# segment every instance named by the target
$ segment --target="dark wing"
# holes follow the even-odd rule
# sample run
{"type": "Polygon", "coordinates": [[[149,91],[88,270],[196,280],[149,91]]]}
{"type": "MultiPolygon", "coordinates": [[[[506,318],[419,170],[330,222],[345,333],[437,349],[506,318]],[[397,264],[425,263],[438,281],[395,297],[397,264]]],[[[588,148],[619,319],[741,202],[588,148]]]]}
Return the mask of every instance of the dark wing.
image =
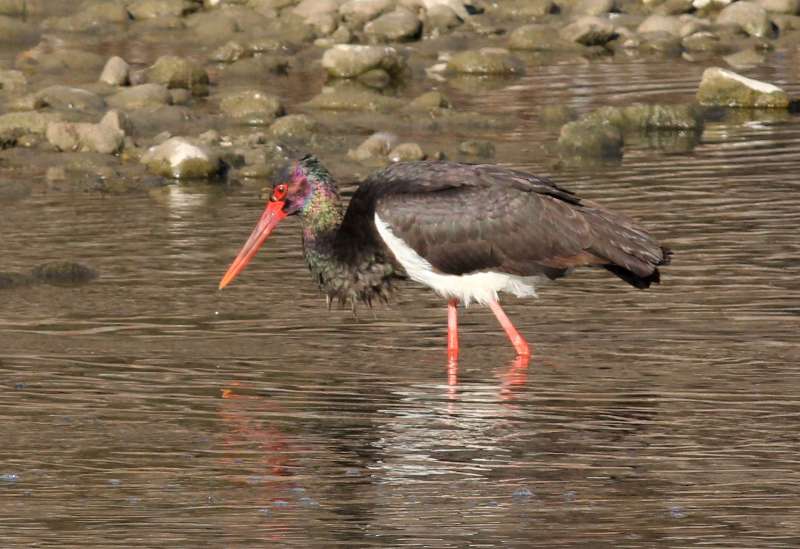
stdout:
{"type": "MultiPolygon", "coordinates": [[[[544,179],[522,172],[491,165],[470,165],[444,162],[397,164],[373,176],[353,198],[356,210],[371,220],[376,212],[393,231],[439,271],[449,275],[494,270],[522,276],[543,275],[553,278],[563,275],[567,269],[584,265],[602,265],[636,287],[646,287],[658,278],[657,266],[666,262],[668,254],[656,241],[627,218],[586,201],[544,179]]],[[[372,234],[368,238],[379,239],[373,228],[361,229],[372,234]]]]}

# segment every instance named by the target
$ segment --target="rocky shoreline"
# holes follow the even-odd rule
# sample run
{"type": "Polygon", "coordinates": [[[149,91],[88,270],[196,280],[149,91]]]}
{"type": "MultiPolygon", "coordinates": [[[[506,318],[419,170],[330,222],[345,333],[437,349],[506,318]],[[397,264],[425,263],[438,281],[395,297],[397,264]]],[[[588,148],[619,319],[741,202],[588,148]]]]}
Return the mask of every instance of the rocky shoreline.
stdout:
{"type": "Polygon", "coordinates": [[[288,157],[309,151],[334,158],[348,175],[396,161],[449,157],[481,162],[496,156],[492,139],[461,139],[443,148],[399,137],[405,134],[467,134],[480,128],[501,134],[514,128],[514,118],[465,110],[441,91],[442,83],[462,82],[467,93],[479,94],[488,81],[508,86],[531,70],[566,59],[676,58],[709,67],[698,82],[696,100],[675,104],[647,103],[602,107],[579,116],[569,105],[535,105],[542,126],[561,128],[544,154],[559,159],[553,165],[620,160],[627,140],[662,133],[687,151],[701,138],[704,121],[731,110],[752,109],[755,117],[792,110],[793,100],[779,87],[737,74],[764,62],[771,52],[800,43],[800,4],[795,0],[726,1],[712,0],[516,0],[497,2],[447,0],[93,0],[59,8],[44,0],[0,0],[0,99],[0,157],[7,166],[28,165],[34,157],[46,168],[47,181],[66,181],[76,171],[102,175],[101,190],[124,193],[153,183],[152,178],[263,183],[288,157]],[[290,92],[304,81],[304,98],[290,92]]]}

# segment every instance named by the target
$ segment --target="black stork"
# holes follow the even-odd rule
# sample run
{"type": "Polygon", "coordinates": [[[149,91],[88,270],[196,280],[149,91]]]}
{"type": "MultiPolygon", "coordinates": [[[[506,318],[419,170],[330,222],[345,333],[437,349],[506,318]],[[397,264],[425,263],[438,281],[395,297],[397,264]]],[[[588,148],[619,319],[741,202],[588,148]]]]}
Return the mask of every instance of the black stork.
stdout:
{"type": "Polygon", "coordinates": [[[313,277],[326,295],[329,308],[332,300],[371,303],[376,299],[387,300],[397,280],[410,279],[427,286],[448,300],[448,358],[454,362],[458,357],[457,305],[474,302],[490,306],[520,357],[530,356],[529,346],[498,304],[498,292],[508,292],[519,297],[534,296],[537,282],[558,278],[581,266],[600,266],[637,288],[646,288],[660,280],[658,266],[668,264],[671,253],[629,218],[582,199],[546,179],[495,165],[475,165],[444,161],[398,162],[370,176],[355,192],[345,212],[334,178],[314,156],[306,156],[292,165],[276,183],[261,218],[218,286],[223,289],[242,271],[279,222],[287,216],[299,215],[302,222],[304,257],[313,277]]]}

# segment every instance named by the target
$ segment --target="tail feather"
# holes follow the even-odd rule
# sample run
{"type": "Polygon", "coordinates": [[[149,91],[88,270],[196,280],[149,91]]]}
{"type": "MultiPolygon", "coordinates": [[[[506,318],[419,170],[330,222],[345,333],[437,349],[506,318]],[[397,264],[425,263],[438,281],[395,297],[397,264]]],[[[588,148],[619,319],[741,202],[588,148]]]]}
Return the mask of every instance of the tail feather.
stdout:
{"type": "Polygon", "coordinates": [[[649,288],[652,283],[660,284],[660,272],[657,266],[668,265],[671,261],[672,251],[665,247],[661,247],[661,259],[654,264],[651,264],[651,271],[647,274],[639,274],[625,267],[612,263],[607,264],[602,266],[607,270],[629,284],[639,289],[644,289],[649,288]]]}

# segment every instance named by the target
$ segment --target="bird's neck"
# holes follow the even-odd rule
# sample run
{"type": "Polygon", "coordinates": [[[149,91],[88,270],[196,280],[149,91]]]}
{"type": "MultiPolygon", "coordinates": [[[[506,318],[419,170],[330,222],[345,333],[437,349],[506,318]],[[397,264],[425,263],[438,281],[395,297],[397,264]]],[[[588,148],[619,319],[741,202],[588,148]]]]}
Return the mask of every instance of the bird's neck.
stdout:
{"type": "Polygon", "coordinates": [[[301,216],[303,231],[303,241],[307,259],[312,255],[319,260],[332,259],[334,242],[343,218],[343,210],[338,192],[334,188],[319,187],[303,208],[301,216]]]}

